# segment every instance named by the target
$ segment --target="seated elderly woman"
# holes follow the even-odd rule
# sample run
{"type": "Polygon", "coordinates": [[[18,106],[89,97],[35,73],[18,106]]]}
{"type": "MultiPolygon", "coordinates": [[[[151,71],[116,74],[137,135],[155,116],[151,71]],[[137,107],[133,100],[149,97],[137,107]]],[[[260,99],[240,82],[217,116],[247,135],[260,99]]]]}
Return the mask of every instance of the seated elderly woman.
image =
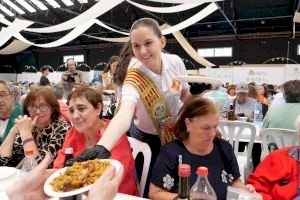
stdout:
{"type": "Polygon", "coordinates": [[[179,112],[179,116],[174,126],[175,135],[179,139],[167,144],[162,147],[153,170],[150,187],[149,197],[152,199],[174,199],[177,194],[179,177],[178,176],[178,156],[182,155],[182,163],[191,165],[191,169],[190,184],[193,185],[197,178],[196,169],[200,166],[204,166],[208,168],[209,172],[208,178],[216,193],[218,200],[225,199],[228,185],[248,190],[253,193],[254,189],[252,185],[244,185],[241,180],[237,161],[231,145],[226,141],[222,139],[217,131],[219,120],[219,114],[217,106],[211,100],[198,96],[190,96],[179,112]]]}
{"type": "MultiPolygon", "coordinates": [[[[65,158],[65,148],[73,147],[73,155],[74,157],[89,149],[93,148],[101,137],[109,122],[109,121],[101,118],[102,108],[102,95],[93,89],[84,87],[74,90],[69,96],[67,102],[69,106],[70,119],[73,126],[69,132],[67,133],[63,147],[60,151],[54,163],[54,168],[60,168],[64,166],[65,158]]],[[[137,185],[135,178],[135,163],[131,151],[129,142],[125,133],[119,140],[111,152],[111,159],[119,160],[124,166],[124,177],[119,188],[119,192],[134,195],[138,195],[137,185]]]]}
{"type": "MultiPolygon", "coordinates": [[[[262,195],[264,200],[278,199],[283,200],[288,200],[295,199],[297,195],[298,181],[299,174],[300,151],[299,146],[293,146],[273,151],[261,162],[253,173],[249,175],[248,179],[248,183],[253,185],[256,191],[262,195]]],[[[296,121],[296,125],[298,133],[298,138],[300,138],[300,117],[299,115],[296,121]]]]}
{"type": "Polygon", "coordinates": [[[57,156],[58,151],[62,146],[65,135],[70,127],[66,122],[59,120],[60,113],[59,110],[59,105],[53,92],[50,88],[42,87],[37,87],[29,92],[24,101],[23,108],[24,117],[20,116],[15,120],[15,124],[11,129],[9,134],[0,147],[0,166],[11,166],[16,167],[22,160],[25,156],[24,153],[24,149],[34,149],[34,155],[38,163],[45,157],[46,153],[50,153],[53,159],[57,156]]]}

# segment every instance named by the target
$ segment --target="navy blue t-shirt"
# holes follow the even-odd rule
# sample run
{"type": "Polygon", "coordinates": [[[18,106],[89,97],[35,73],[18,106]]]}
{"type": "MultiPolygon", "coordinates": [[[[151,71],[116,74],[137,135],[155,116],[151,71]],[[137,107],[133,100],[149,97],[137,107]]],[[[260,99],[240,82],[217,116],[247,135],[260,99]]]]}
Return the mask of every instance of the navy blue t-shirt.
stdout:
{"type": "Polygon", "coordinates": [[[157,159],[152,173],[151,182],[158,187],[168,190],[170,192],[177,193],[178,187],[178,156],[182,154],[182,163],[191,165],[191,170],[190,183],[191,187],[196,181],[197,177],[196,171],[199,166],[203,166],[207,167],[209,172],[208,177],[209,181],[216,193],[218,200],[226,200],[227,186],[240,177],[238,165],[234,152],[231,145],[226,141],[222,139],[217,139],[214,143],[214,147],[211,153],[205,156],[200,156],[189,152],[183,144],[183,143],[178,140],[176,140],[161,147],[160,153],[157,159]]]}

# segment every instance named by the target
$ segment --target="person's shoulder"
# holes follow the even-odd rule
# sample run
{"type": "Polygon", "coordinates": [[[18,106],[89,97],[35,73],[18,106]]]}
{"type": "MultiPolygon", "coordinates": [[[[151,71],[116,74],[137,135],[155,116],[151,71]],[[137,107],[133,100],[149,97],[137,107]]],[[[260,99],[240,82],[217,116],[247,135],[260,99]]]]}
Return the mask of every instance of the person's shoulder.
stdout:
{"type": "Polygon", "coordinates": [[[247,100],[251,103],[256,103],[257,101],[257,100],[251,97],[248,97],[247,100]]]}
{"type": "Polygon", "coordinates": [[[221,138],[217,138],[215,141],[215,143],[219,149],[221,151],[228,157],[230,157],[233,153],[233,148],[231,144],[227,141],[221,138]]]}
{"type": "Polygon", "coordinates": [[[176,63],[181,62],[183,63],[182,59],[177,55],[176,54],[162,53],[161,54],[162,59],[166,60],[167,62],[171,62],[176,63]]]}
{"type": "Polygon", "coordinates": [[[293,148],[297,149],[295,148],[297,147],[287,147],[285,148],[283,148],[272,151],[269,155],[272,156],[277,156],[275,157],[280,156],[287,154],[289,154],[287,153],[293,150],[293,148]]]}
{"type": "Polygon", "coordinates": [[[164,153],[173,155],[177,155],[176,153],[177,151],[181,151],[181,150],[183,147],[183,145],[181,141],[177,140],[173,140],[173,141],[166,144],[161,147],[161,152],[164,153]]]}
{"type": "Polygon", "coordinates": [[[70,127],[70,126],[66,121],[62,120],[60,120],[60,119],[56,121],[57,124],[63,126],[70,127]]]}

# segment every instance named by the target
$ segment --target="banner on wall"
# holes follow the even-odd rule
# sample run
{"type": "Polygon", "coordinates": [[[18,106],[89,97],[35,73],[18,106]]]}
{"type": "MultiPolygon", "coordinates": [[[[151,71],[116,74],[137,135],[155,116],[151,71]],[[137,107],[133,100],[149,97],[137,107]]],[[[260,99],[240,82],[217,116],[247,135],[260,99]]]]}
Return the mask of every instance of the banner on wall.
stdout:
{"type": "Polygon", "coordinates": [[[300,80],[300,65],[296,64],[286,64],[285,67],[285,81],[292,80],[300,80]]]}
{"type": "Polygon", "coordinates": [[[242,66],[244,67],[237,67],[233,68],[233,83],[247,82],[246,83],[254,82],[258,84],[262,84],[264,83],[280,85],[280,84],[284,83],[285,79],[284,75],[285,71],[285,67],[246,67],[242,66]]]}

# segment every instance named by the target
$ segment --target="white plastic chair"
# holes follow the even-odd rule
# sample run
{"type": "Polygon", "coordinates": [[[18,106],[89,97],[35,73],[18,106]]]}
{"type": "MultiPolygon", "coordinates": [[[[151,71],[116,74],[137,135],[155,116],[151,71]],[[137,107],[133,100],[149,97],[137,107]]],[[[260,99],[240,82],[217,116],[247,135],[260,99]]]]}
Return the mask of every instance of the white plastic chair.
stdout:
{"type": "Polygon", "coordinates": [[[221,120],[219,124],[219,129],[221,133],[223,139],[227,140],[233,147],[233,149],[237,159],[241,176],[241,180],[245,183],[249,174],[253,172],[252,151],[255,137],[256,133],[256,128],[254,124],[246,122],[221,120]],[[245,152],[238,152],[239,143],[240,143],[242,138],[245,142],[244,138],[249,138],[248,144],[245,148],[245,152]],[[247,132],[247,137],[243,137],[243,134],[245,134],[245,129],[249,129],[250,133],[249,135],[247,132]]]}
{"type": "Polygon", "coordinates": [[[285,129],[275,128],[268,128],[261,130],[262,148],[261,160],[262,160],[270,153],[269,144],[274,143],[276,144],[278,149],[279,149],[290,146],[298,145],[298,135],[296,131],[296,130],[285,129]]]}
{"type": "Polygon", "coordinates": [[[140,190],[140,196],[143,197],[145,186],[149,170],[151,159],[152,153],[150,148],[148,144],[140,141],[134,138],[130,137],[128,137],[129,142],[132,149],[132,154],[135,160],[139,152],[143,153],[144,159],[142,174],[139,186],[140,190]]]}

